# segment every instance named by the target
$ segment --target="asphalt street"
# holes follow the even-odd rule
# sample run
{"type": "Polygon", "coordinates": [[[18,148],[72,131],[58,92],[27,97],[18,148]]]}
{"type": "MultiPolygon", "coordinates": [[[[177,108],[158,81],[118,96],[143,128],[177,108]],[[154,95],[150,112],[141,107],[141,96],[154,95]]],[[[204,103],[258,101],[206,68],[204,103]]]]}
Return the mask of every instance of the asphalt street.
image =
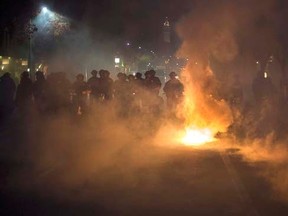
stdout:
{"type": "MultiPolygon", "coordinates": [[[[162,147],[145,148],[145,155],[149,154],[148,160],[155,158],[160,159],[155,163],[146,162],[131,169],[131,161],[123,159],[129,157],[124,156],[114,164],[85,177],[78,183],[65,186],[65,180],[59,180],[69,172],[73,173],[73,164],[68,172],[64,167],[41,170],[37,172],[30,173],[34,165],[19,158],[19,152],[14,154],[17,144],[13,146],[13,142],[21,142],[21,137],[14,136],[2,129],[1,136],[1,174],[0,215],[224,215],[270,216],[279,215],[288,215],[288,205],[284,200],[278,199],[270,181],[261,174],[271,164],[267,163],[252,163],[245,161],[237,149],[218,150],[212,149],[194,149],[190,147],[168,148],[162,147]]],[[[81,175],[77,170],[74,175],[81,175]]],[[[76,170],[84,168],[85,167],[75,168],[76,170]]]]}

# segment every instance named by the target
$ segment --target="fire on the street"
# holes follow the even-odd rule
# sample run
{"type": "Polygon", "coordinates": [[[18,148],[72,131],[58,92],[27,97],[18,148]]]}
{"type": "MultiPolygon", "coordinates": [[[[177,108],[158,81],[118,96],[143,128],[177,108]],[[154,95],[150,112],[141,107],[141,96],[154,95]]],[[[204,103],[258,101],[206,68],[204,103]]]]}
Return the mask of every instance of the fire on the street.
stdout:
{"type": "Polygon", "coordinates": [[[193,128],[189,128],[185,130],[184,138],[183,136],[182,141],[182,142],[184,145],[191,146],[197,146],[204,145],[204,144],[212,142],[216,140],[213,135],[212,131],[208,128],[200,129],[193,128]]]}
{"type": "MultiPolygon", "coordinates": [[[[216,141],[214,135],[218,133],[225,133],[229,125],[231,125],[232,119],[231,111],[227,102],[217,97],[218,86],[218,82],[209,64],[200,57],[196,65],[194,61],[189,61],[185,68],[181,72],[181,78],[185,87],[184,90],[184,96],[181,104],[177,108],[177,115],[182,119],[184,119],[183,129],[181,128],[180,136],[177,141],[186,146],[199,146],[216,141]]],[[[185,56],[192,56],[188,51],[185,56]]],[[[197,56],[197,54],[193,55],[193,56],[197,56]]]]}

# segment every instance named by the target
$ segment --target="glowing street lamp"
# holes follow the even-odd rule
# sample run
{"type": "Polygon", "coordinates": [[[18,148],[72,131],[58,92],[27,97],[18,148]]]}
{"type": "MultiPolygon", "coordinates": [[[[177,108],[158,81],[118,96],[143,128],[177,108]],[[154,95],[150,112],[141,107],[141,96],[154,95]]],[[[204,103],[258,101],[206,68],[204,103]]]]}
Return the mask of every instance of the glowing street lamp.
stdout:
{"type": "MultiPolygon", "coordinates": [[[[28,58],[28,70],[31,74],[32,81],[34,78],[34,73],[35,71],[33,59],[32,46],[32,41],[34,33],[38,31],[38,29],[36,25],[32,22],[32,19],[30,19],[29,22],[26,27],[26,33],[28,36],[29,43],[28,58]]],[[[47,14],[50,13],[50,12],[46,6],[42,7],[41,11],[43,14],[47,14]]]]}
{"type": "Polygon", "coordinates": [[[64,32],[68,31],[70,27],[69,22],[69,20],[65,17],[61,15],[56,12],[52,11],[48,8],[46,7],[42,7],[40,12],[38,16],[36,17],[34,21],[39,28],[39,35],[50,35],[59,36],[63,34],[64,32]]]}
{"type": "MultiPolygon", "coordinates": [[[[51,10],[48,7],[44,6],[39,8],[38,15],[30,19],[29,23],[27,23],[26,28],[26,33],[28,37],[29,42],[28,59],[28,67],[30,71],[32,79],[34,78],[34,74],[35,70],[37,70],[34,63],[36,62],[36,58],[33,57],[33,50],[32,48],[36,47],[37,49],[37,44],[42,44],[43,42],[42,38],[45,37],[56,37],[60,36],[70,29],[69,20],[65,17],[51,10]],[[34,33],[37,31],[37,34],[34,33]]],[[[41,52],[45,52],[45,50],[41,50],[41,52]]]]}
{"type": "Polygon", "coordinates": [[[45,15],[48,11],[48,8],[46,7],[42,7],[42,11],[45,15]]]}

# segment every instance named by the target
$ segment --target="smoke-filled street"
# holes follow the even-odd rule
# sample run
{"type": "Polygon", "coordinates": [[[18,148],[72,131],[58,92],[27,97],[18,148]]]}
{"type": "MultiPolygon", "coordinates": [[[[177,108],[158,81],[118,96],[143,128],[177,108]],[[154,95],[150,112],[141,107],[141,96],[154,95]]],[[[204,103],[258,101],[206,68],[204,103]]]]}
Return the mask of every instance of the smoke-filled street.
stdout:
{"type": "Polygon", "coordinates": [[[28,0],[24,1],[2,0],[0,4],[0,216],[100,215],[123,216],[153,215],[238,216],[288,216],[288,47],[287,38],[288,2],[284,0],[204,0],[148,0],[28,0]]]}
{"type": "MultiPolygon", "coordinates": [[[[1,128],[1,215],[287,215],[288,209],[285,199],[285,166],[265,157],[265,153],[260,154],[261,149],[246,149],[239,146],[231,140],[224,139],[208,144],[196,147],[186,146],[180,144],[174,145],[167,143],[151,132],[149,140],[147,134],[136,136],[132,133],[129,126],[126,121],[106,125],[105,131],[101,131],[101,127],[106,123],[98,119],[99,129],[85,120],[86,127],[80,122],[67,123],[68,119],[41,119],[41,124],[36,117],[30,120],[29,127],[18,125],[18,119],[10,123],[9,128],[1,128]],[[257,151],[262,159],[257,159],[257,151]],[[46,130],[46,135],[39,136],[46,130]],[[45,127],[40,126],[45,121],[45,127]]],[[[135,124],[132,120],[129,124],[135,124]]]]}

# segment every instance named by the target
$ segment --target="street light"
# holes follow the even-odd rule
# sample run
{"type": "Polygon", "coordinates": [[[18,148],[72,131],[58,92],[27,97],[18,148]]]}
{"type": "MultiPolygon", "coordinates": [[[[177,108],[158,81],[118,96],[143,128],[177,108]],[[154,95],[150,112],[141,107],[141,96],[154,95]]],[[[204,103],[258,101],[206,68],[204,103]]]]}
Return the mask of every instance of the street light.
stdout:
{"type": "Polygon", "coordinates": [[[34,74],[36,69],[35,64],[38,59],[33,57],[33,51],[35,46],[37,49],[39,43],[43,43],[43,38],[50,37],[55,37],[60,36],[70,29],[70,24],[68,18],[65,17],[51,10],[45,6],[39,8],[38,15],[30,19],[26,26],[25,31],[29,42],[28,59],[28,68],[30,72],[32,80],[34,78],[34,74]],[[34,33],[37,31],[37,34],[34,33]]]}
{"type": "Polygon", "coordinates": [[[48,11],[48,8],[46,7],[42,7],[42,11],[45,15],[48,11]]]}
{"type": "MultiPolygon", "coordinates": [[[[30,72],[30,75],[33,81],[34,77],[35,67],[34,67],[32,51],[32,41],[34,33],[38,31],[38,30],[37,26],[33,23],[31,17],[29,21],[29,22],[26,27],[26,33],[28,36],[29,45],[28,56],[28,70],[26,71],[30,72]]],[[[41,12],[44,14],[48,14],[50,12],[46,6],[42,7],[41,12]]]]}
{"type": "MultiPolygon", "coordinates": [[[[32,22],[32,18],[30,18],[29,22],[26,27],[26,33],[28,36],[29,45],[28,56],[28,68],[27,70],[30,74],[31,79],[34,80],[35,67],[32,50],[32,41],[34,34],[34,33],[38,31],[38,27],[32,22]]],[[[47,7],[42,7],[40,13],[47,14],[50,12],[47,7]]]]}
{"type": "Polygon", "coordinates": [[[59,36],[61,35],[70,29],[69,19],[61,15],[56,12],[52,11],[48,8],[46,7],[42,7],[40,12],[38,16],[34,19],[34,23],[39,27],[39,35],[46,35],[46,36],[50,35],[59,36]]]}

